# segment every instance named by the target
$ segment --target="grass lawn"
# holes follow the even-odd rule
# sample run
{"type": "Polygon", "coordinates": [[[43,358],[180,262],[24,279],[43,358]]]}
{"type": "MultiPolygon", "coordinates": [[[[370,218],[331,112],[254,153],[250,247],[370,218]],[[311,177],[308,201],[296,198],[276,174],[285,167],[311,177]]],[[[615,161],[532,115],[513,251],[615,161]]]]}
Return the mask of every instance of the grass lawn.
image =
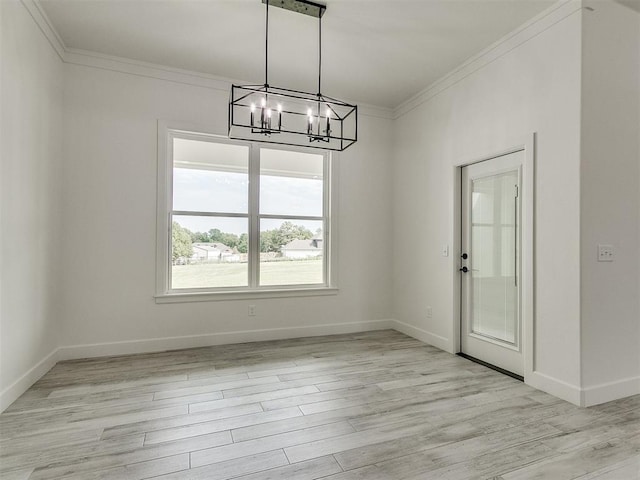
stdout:
{"type": "MultiPolygon", "coordinates": [[[[247,286],[248,268],[247,263],[211,263],[207,264],[179,265],[172,266],[172,289],[195,288],[228,287],[247,286]]],[[[263,262],[260,265],[260,282],[261,286],[276,285],[307,284],[318,284],[323,282],[323,263],[321,258],[308,260],[263,262]]]]}

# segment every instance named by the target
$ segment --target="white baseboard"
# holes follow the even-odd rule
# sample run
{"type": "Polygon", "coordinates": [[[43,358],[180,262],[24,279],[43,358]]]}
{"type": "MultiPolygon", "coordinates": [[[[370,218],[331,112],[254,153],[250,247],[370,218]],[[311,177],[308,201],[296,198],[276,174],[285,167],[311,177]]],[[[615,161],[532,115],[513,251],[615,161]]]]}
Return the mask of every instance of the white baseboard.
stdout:
{"type": "MultiPolygon", "coordinates": [[[[394,319],[368,321],[317,325],[313,326],[279,328],[174,337],[69,346],[61,347],[53,351],[8,387],[0,393],[0,413],[8,407],[59,361],[64,360],[128,354],[145,353],[185,348],[191,348],[227,344],[305,337],[394,329],[416,339],[451,353],[451,342],[446,338],[394,319]]],[[[582,389],[539,372],[534,372],[525,376],[526,384],[579,406],[590,406],[634,395],[640,394],[640,377],[634,377],[582,389]]]]}
{"type": "Polygon", "coordinates": [[[588,407],[640,394],[640,377],[632,377],[585,388],[580,388],[549,376],[538,372],[534,372],[529,375],[525,375],[525,382],[533,387],[543,391],[581,407],[588,407]]]}
{"type": "Polygon", "coordinates": [[[228,344],[294,338],[372,331],[394,328],[394,320],[382,320],[329,324],[311,326],[282,328],[232,332],[139,340],[81,345],[65,346],[56,349],[12,384],[0,393],[0,413],[8,407],[54,366],[59,361],[65,360],[105,356],[142,353],[228,344]]]}
{"type": "Polygon", "coordinates": [[[406,323],[396,320],[392,321],[393,326],[391,327],[398,331],[423,342],[445,351],[449,353],[453,353],[450,339],[441,336],[406,323]]]}
{"type": "Polygon", "coordinates": [[[58,360],[58,349],[55,349],[48,355],[25,373],[12,384],[3,390],[0,394],[0,414],[7,408],[45,374],[54,367],[58,360]]]}
{"type": "Polygon", "coordinates": [[[606,383],[582,389],[582,395],[581,402],[582,406],[588,407],[631,396],[640,394],[640,376],[639,376],[606,383]]]}
{"type": "Polygon", "coordinates": [[[581,402],[581,395],[582,391],[579,387],[539,372],[535,371],[529,374],[525,373],[525,383],[537,389],[545,392],[578,406],[583,406],[581,402]]]}
{"type": "MultiPolygon", "coordinates": [[[[539,372],[533,372],[525,376],[525,383],[535,388],[567,401],[578,406],[589,406],[634,395],[640,393],[640,378],[631,378],[611,383],[584,389],[539,372]]],[[[406,323],[393,319],[393,328],[407,335],[448,352],[453,353],[449,339],[406,323]]]]}
{"type": "Polygon", "coordinates": [[[173,337],[79,345],[59,347],[58,360],[65,360],[117,355],[144,353],[227,344],[316,336],[351,333],[395,328],[392,321],[387,319],[368,321],[317,325],[313,326],[293,327],[230,332],[173,337]]]}

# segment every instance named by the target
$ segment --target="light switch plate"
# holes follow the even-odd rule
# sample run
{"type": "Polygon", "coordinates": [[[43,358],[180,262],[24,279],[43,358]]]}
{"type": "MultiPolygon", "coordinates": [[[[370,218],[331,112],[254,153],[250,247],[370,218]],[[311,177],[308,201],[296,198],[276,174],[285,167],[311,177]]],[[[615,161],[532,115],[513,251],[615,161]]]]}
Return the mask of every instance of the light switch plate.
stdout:
{"type": "Polygon", "coordinates": [[[442,247],[442,256],[444,257],[448,257],[449,253],[449,248],[448,244],[443,244],[442,247]]]}
{"type": "Polygon", "coordinates": [[[606,245],[600,244],[602,245],[598,245],[598,262],[613,262],[614,258],[614,250],[612,245],[606,245]]]}

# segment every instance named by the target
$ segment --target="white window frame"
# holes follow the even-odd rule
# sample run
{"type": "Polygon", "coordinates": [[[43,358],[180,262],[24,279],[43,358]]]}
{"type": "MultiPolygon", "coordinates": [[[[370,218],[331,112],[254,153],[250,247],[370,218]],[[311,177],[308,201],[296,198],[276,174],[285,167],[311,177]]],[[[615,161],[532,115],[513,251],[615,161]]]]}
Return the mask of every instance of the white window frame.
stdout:
{"type": "MultiPolygon", "coordinates": [[[[156,303],[171,303],[261,298],[333,295],[338,294],[337,279],[338,254],[337,249],[337,177],[334,167],[337,155],[333,152],[324,151],[324,176],[323,215],[319,217],[307,217],[303,215],[268,215],[259,213],[259,150],[265,148],[309,153],[309,149],[242,141],[235,141],[193,126],[171,124],[158,121],[157,213],[156,252],[156,303]],[[249,285],[245,287],[226,287],[171,290],[170,286],[171,276],[171,241],[173,206],[173,138],[182,138],[244,146],[249,147],[249,208],[247,214],[232,215],[248,219],[249,253],[249,285]],[[259,222],[261,218],[267,219],[300,220],[323,220],[325,250],[323,256],[324,284],[307,285],[258,286],[259,256],[259,222]]],[[[314,149],[312,153],[322,152],[314,149]]]]}

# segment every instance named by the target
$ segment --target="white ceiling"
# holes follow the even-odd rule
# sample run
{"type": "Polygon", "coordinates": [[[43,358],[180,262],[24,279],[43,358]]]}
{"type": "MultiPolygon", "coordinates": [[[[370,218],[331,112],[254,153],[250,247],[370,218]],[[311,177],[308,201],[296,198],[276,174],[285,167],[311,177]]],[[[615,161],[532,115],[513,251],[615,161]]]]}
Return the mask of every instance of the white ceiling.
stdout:
{"type": "MultiPolygon", "coordinates": [[[[346,100],[394,108],[472,56],[553,4],[552,0],[326,0],[327,10],[323,18],[323,93],[346,100]]],[[[260,84],[264,82],[264,6],[260,0],[38,0],[67,48],[86,50],[260,84]]],[[[270,13],[269,84],[276,86],[315,92],[317,88],[317,19],[272,7],[270,13]]]]}

